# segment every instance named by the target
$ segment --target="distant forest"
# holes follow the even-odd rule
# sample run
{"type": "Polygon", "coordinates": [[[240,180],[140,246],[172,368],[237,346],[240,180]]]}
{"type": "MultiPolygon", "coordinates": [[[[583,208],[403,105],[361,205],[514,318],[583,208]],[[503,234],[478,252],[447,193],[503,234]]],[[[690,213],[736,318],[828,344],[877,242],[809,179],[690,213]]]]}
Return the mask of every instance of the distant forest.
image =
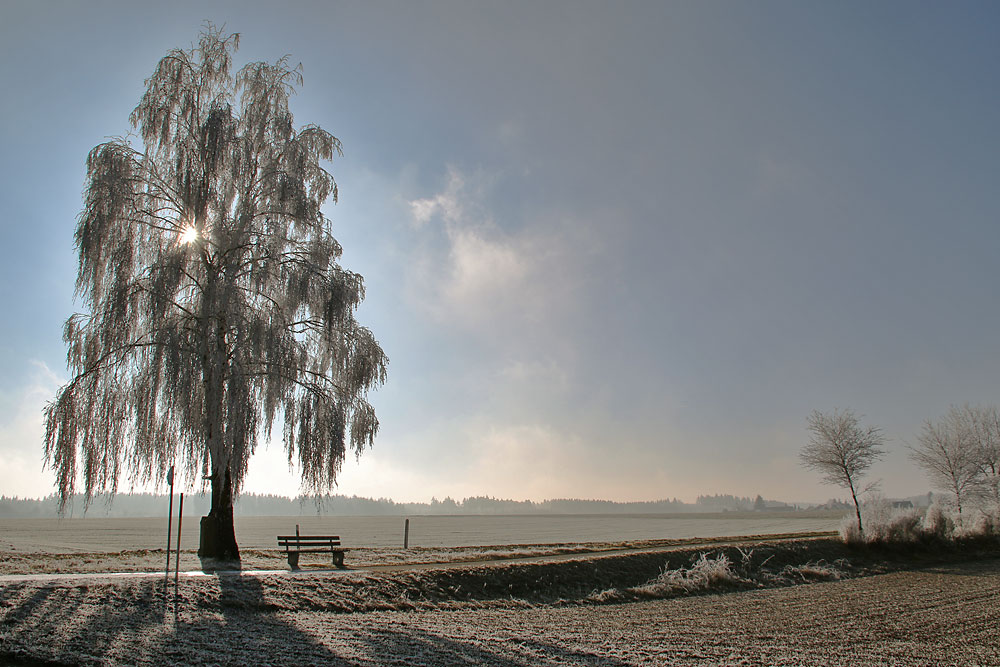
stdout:
{"type": "MultiPolygon", "coordinates": [[[[235,514],[245,516],[295,516],[316,515],[349,516],[410,515],[573,514],[639,514],[797,509],[783,502],[729,495],[699,496],[695,503],[685,503],[677,499],[642,502],[624,502],[572,499],[555,499],[538,502],[508,500],[482,496],[456,501],[449,497],[442,500],[434,498],[428,503],[399,503],[389,499],[377,499],[338,495],[288,497],[275,495],[242,494],[235,504],[235,514]]],[[[93,496],[88,506],[83,495],[78,494],[67,504],[64,517],[152,517],[166,515],[169,501],[166,494],[137,493],[93,496]]],[[[58,517],[58,497],[51,495],[42,499],[28,499],[0,496],[0,517],[58,517]]],[[[185,493],[184,515],[204,516],[209,511],[210,499],[207,493],[185,493]]],[[[175,493],[175,513],[178,498],[175,493]]]]}

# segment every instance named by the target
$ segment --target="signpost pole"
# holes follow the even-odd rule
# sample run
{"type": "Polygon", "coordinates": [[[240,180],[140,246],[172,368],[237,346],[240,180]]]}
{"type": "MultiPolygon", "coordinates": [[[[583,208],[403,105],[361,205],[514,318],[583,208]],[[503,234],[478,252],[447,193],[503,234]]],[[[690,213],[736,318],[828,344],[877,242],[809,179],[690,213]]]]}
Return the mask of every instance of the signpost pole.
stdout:
{"type": "Polygon", "coordinates": [[[177,543],[175,553],[175,605],[178,597],[179,562],[180,556],[181,533],[183,506],[183,494],[181,492],[179,502],[178,524],[177,543]]]}
{"type": "Polygon", "coordinates": [[[169,582],[170,559],[171,537],[172,515],[173,492],[174,470],[174,466],[171,466],[167,474],[167,479],[170,491],[169,507],[168,512],[168,525],[167,540],[166,559],[165,582],[165,592],[169,582]]]}

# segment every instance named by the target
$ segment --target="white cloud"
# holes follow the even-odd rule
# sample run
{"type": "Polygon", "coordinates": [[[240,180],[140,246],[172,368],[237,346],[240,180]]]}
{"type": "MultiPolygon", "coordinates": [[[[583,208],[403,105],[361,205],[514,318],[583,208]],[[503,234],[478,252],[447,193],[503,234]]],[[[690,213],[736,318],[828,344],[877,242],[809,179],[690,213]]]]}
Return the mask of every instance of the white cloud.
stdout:
{"type": "Polygon", "coordinates": [[[430,197],[408,201],[414,228],[424,233],[423,242],[412,248],[411,299],[440,322],[479,330],[496,331],[498,326],[506,327],[551,322],[576,305],[574,292],[586,278],[585,268],[599,251],[585,223],[551,215],[499,222],[486,201],[498,180],[482,173],[466,175],[451,167],[443,191],[430,197]]]}
{"type": "Polygon", "coordinates": [[[432,197],[414,200],[409,202],[414,223],[417,228],[421,227],[435,217],[441,217],[447,226],[460,225],[471,213],[467,210],[470,203],[475,201],[481,191],[469,191],[469,186],[465,177],[455,167],[449,167],[446,185],[444,191],[432,197]]]}
{"type": "Polygon", "coordinates": [[[438,202],[434,199],[422,199],[409,202],[414,222],[418,228],[427,222],[434,216],[438,206],[438,202]]]}

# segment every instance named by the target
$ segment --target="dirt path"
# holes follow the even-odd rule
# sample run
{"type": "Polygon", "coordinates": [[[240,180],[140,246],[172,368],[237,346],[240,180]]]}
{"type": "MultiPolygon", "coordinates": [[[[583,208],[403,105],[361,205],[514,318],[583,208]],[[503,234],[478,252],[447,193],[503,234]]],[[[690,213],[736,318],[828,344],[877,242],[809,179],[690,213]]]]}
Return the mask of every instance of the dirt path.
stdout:
{"type": "MultiPolygon", "coordinates": [[[[1000,665],[1000,559],[991,559],[853,579],[783,588],[613,605],[521,606],[400,612],[331,613],[320,611],[273,611],[188,599],[175,613],[166,612],[147,586],[41,588],[21,585],[0,589],[0,662],[56,661],[60,664],[242,664],[406,665],[410,667],[475,664],[508,667],[564,665],[842,665],[847,666],[1000,665]]],[[[301,591],[303,605],[310,603],[308,587],[301,591]]]]}

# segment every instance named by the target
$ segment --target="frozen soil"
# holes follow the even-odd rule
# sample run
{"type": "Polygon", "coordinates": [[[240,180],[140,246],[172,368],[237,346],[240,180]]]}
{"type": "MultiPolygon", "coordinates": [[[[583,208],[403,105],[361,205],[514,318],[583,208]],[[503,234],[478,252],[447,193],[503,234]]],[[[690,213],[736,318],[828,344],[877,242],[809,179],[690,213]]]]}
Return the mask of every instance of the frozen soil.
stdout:
{"type": "Polygon", "coordinates": [[[689,664],[710,665],[1000,665],[1000,552],[995,541],[954,547],[924,546],[893,550],[852,550],[832,540],[806,540],[582,558],[576,560],[375,572],[358,571],[256,576],[230,574],[182,580],[177,598],[164,598],[163,580],[136,579],[17,583],[0,586],[0,664],[229,664],[426,665],[479,664],[504,666],[689,664]]]}

